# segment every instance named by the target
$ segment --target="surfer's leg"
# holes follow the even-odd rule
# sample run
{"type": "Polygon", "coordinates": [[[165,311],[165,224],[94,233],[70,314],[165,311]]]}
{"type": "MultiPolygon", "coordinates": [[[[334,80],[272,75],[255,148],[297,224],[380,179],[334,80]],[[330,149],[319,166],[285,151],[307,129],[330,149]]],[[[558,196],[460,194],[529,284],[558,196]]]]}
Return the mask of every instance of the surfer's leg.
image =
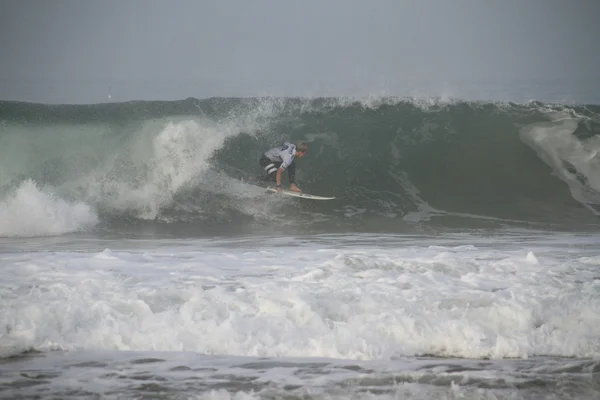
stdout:
{"type": "Polygon", "coordinates": [[[282,162],[273,162],[267,157],[263,155],[259,161],[259,163],[265,172],[265,174],[257,179],[262,182],[271,181],[276,181],[276,172],[282,162]]]}
{"type": "Polygon", "coordinates": [[[294,161],[287,167],[289,182],[291,184],[295,184],[295,161],[294,161]]]}

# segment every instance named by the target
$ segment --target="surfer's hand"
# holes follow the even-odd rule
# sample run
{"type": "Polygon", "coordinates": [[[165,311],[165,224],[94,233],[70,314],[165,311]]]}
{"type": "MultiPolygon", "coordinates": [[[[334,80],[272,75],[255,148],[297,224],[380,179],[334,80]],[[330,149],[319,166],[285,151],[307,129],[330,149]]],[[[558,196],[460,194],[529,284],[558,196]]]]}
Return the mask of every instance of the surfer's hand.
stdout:
{"type": "Polygon", "coordinates": [[[301,189],[297,186],[295,184],[291,184],[290,186],[290,190],[297,192],[301,192],[301,189]]]}

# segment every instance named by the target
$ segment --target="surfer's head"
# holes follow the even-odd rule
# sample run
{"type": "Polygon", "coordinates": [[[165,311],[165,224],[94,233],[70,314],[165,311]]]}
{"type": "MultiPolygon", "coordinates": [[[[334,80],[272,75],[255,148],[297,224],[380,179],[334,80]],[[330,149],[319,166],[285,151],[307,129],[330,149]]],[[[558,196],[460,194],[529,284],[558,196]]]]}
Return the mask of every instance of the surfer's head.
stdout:
{"type": "Polygon", "coordinates": [[[307,144],[303,142],[299,142],[296,146],[296,157],[303,157],[307,151],[308,149],[308,148],[307,144]]]}

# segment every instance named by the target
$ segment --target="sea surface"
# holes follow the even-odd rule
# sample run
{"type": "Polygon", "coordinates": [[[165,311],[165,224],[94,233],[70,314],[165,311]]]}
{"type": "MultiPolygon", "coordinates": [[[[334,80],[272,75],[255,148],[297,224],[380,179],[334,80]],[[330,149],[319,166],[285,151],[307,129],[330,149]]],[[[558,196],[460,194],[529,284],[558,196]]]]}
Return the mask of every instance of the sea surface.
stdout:
{"type": "Polygon", "coordinates": [[[600,399],[600,105],[600,101],[581,102],[481,100],[432,97],[367,97],[281,98],[277,97],[185,99],[177,101],[136,101],[81,105],[0,101],[0,399],[600,399]],[[297,184],[307,193],[337,198],[330,201],[311,201],[271,193],[245,180],[262,172],[257,162],[263,151],[286,140],[308,142],[309,152],[297,164],[297,184]]]}

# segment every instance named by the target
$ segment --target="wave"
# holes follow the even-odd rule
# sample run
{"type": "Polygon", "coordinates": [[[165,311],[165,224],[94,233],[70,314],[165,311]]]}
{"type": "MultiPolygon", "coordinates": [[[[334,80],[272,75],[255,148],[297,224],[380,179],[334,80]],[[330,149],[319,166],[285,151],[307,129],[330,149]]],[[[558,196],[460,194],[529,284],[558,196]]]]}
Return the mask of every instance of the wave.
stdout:
{"type": "Polygon", "coordinates": [[[189,99],[172,102],[138,102],[85,105],[48,105],[0,101],[0,236],[57,234],[124,223],[192,224],[200,230],[219,227],[261,226],[265,228],[311,226],[358,230],[369,229],[403,230],[410,226],[460,226],[476,224],[551,224],[561,226],[597,225],[600,212],[600,106],[588,105],[573,106],[535,102],[523,104],[460,101],[455,99],[343,98],[215,98],[203,100],[189,99]],[[240,178],[259,173],[258,159],[262,151],[283,140],[307,141],[311,150],[298,164],[297,180],[306,192],[337,197],[334,201],[319,204],[267,195],[261,189],[240,182],[240,178]]]}

